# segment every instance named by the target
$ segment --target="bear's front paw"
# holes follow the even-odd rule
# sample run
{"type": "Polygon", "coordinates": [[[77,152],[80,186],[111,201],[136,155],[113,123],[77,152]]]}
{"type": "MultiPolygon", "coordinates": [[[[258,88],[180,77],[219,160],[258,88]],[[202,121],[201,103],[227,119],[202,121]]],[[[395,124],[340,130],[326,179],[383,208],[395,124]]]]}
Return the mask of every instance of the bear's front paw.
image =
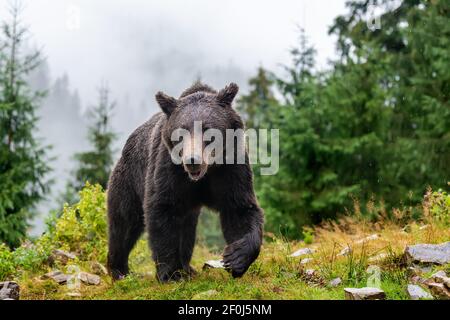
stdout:
{"type": "Polygon", "coordinates": [[[225,248],[223,256],[223,262],[226,269],[231,272],[232,276],[235,278],[242,277],[248,269],[252,262],[256,259],[257,255],[253,251],[248,243],[245,238],[234,242],[227,246],[225,248]]]}

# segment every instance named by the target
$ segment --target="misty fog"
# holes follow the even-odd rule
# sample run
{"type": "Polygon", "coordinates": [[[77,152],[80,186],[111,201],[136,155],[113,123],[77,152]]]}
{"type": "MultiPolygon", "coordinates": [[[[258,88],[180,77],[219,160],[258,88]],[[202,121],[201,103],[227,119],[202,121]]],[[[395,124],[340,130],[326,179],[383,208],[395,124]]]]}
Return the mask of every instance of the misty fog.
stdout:
{"type": "MultiPolygon", "coordinates": [[[[277,1],[216,1],[198,0],[189,2],[178,0],[165,1],[47,0],[27,1],[21,20],[30,28],[29,46],[42,49],[46,61],[29,78],[35,89],[47,90],[48,94],[41,104],[39,134],[45,145],[52,145],[52,176],[55,180],[49,200],[39,207],[41,214],[35,223],[32,234],[40,234],[43,229],[43,220],[49,209],[57,207],[54,198],[62,191],[74,166],[73,154],[89,147],[86,140],[86,109],[96,102],[97,89],[102,81],[107,82],[111,91],[111,98],[117,102],[113,124],[114,130],[120,134],[116,142],[117,157],[125,140],[132,131],[158,110],[153,95],[160,90],[176,97],[197,78],[217,88],[221,87],[232,81],[239,84],[242,92],[246,91],[247,81],[260,65],[272,70],[282,70],[281,65],[290,62],[289,49],[297,44],[299,26],[303,28],[318,52],[318,64],[322,69],[334,55],[333,39],[327,34],[328,27],[337,15],[344,13],[345,0],[286,0],[281,7],[277,1]]],[[[0,0],[0,18],[5,15],[6,0],[0,0]]]]}

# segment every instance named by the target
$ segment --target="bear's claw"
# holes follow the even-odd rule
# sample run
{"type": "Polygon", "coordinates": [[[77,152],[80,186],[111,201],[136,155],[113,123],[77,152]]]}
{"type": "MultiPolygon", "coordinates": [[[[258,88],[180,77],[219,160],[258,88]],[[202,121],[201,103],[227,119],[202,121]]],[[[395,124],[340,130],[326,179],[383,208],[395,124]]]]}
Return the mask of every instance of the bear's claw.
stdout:
{"type": "Polygon", "coordinates": [[[245,239],[241,239],[227,246],[224,251],[223,258],[223,262],[226,270],[230,271],[234,278],[238,278],[243,276],[248,269],[251,264],[249,257],[252,255],[249,251],[249,247],[245,239]]]}

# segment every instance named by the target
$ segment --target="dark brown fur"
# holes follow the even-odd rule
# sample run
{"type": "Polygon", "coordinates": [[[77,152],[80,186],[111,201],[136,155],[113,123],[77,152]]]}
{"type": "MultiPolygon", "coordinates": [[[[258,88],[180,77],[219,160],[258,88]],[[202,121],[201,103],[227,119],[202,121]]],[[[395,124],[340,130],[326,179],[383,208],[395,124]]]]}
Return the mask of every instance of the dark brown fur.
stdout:
{"type": "Polygon", "coordinates": [[[263,213],[257,202],[253,189],[252,172],[249,164],[239,165],[213,165],[209,167],[205,176],[200,181],[191,181],[181,165],[175,165],[171,160],[169,152],[173,146],[169,138],[172,131],[183,126],[191,130],[194,121],[201,120],[206,127],[222,130],[243,128],[243,122],[231,106],[238,89],[234,83],[218,92],[208,86],[197,83],[184,92],[178,100],[159,92],[156,98],[164,112],[158,113],[132,133],[123,149],[122,155],[111,175],[108,190],[109,251],[108,256],[108,267],[113,278],[117,280],[128,273],[128,257],[131,250],[144,230],[148,231],[150,246],[157,269],[157,276],[160,281],[178,280],[185,275],[190,276],[193,272],[190,263],[195,241],[197,222],[201,207],[205,206],[219,212],[223,232],[227,245],[224,251],[224,262],[234,277],[241,277],[257,257],[259,253],[262,240],[263,220],[263,213]]]}

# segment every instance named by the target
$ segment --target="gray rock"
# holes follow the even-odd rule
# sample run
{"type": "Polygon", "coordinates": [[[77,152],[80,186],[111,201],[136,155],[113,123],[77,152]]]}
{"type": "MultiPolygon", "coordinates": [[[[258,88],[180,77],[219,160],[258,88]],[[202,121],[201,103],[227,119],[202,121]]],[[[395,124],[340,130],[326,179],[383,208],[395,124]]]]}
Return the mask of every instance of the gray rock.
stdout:
{"type": "Polygon", "coordinates": [[[223,262],[219,260],[208,260],[210,261],[206,261],[203,267],[203,270],[210,269],[223,269],[225,268],[223,262]]]}
{"type": "Polygon", "coordinates": [[[63,265],[67,264],[69,260],[72,260],[76,258],[76,257],[74,254],[58,249],[54,250],[53,251],[51,257],[50,256],[51,261],[58,261],[62,263],[63,265]]]}
{"type": "Polygon", "coordinates": [[[99,275],[107,275],[108,273],[108,272],[105,266],[98,262],[92,262],[91,265],[91,270],[94,274],[99,275]]]}
{"type": "Polygon", "coordinates": [[[15,282],[11,281],[7,281],[5,282],[0,282],[0,300],[18,300],[20,296],[20,289],[19,285],[15,282]]]}
{"type": "Polygon", "coordinates": [[[54,270],[56,271],[53,271],[43,275],[41,278],[45,280],[46,279],[50,279],[56,282],[61,285],[61,284],[65,284],[69,278],[69,275],[67,275],[58,270],[54,270]]]}
{"type": "Polygon", "coordinates": [[[291,254],[290,257],[298,257],[310,254],[312,254],[316,251],[314,249],[308,248],[304,248],[300,249],[291,254]]]}
{"type": "Polygon", "coordinates": [[[404,256],[408,264],[416,263],[429,264],[436,264],[441,265],[445,264],[450,263],[450,242],[440,244],[436,245],[428,244],[421,244],[410,246],[408,246],[405,250],[404,256]]]}
{"type": "Polygon", "coordinates": [[[81,272],[79,273],[78,274],[78,279],[84,283],[90,285],[99,285],[101,281],[100,277],[98,275],[92,274],[85,272],[81,272]]]}
{"type": "Polygon", "coordinates": [[[330,287],[337,287],[342,284],[342,280],[339,276],[338,278],[336,278],[330,281],[329,284],[330,287]]]}
{"type": "Polygon", "coordinates": [[[444,271],[439,271],[431,276],[431,277],[436,283],[440,283],[444,284],[447,289],[450,289],[450,279],[444,271]]]}
{"type": "Polygon", "coordinates": [[[410,299],[414,300],[427,299],[433,299],[433,296],[429,293],[420,287],[420,286],[412,284],[409,284],[407,287],[407,291],[410,298],[410,299]]]}
{"type": "Polygon", "coordinates": [[[431,291],[434,297],[441,300],[450,300],[450,291],[448,290],[447,289],[444,284],[440,283],[427,283],[428,287],[431,291]]]}
{"type": "Polygon", "coordinates": [[[346,300],[382,300],[386,298],[385,292],[382,290],[378,288],[364,287],[366,288],[346,288],[344,289],[345,295],[346,300]]]}

